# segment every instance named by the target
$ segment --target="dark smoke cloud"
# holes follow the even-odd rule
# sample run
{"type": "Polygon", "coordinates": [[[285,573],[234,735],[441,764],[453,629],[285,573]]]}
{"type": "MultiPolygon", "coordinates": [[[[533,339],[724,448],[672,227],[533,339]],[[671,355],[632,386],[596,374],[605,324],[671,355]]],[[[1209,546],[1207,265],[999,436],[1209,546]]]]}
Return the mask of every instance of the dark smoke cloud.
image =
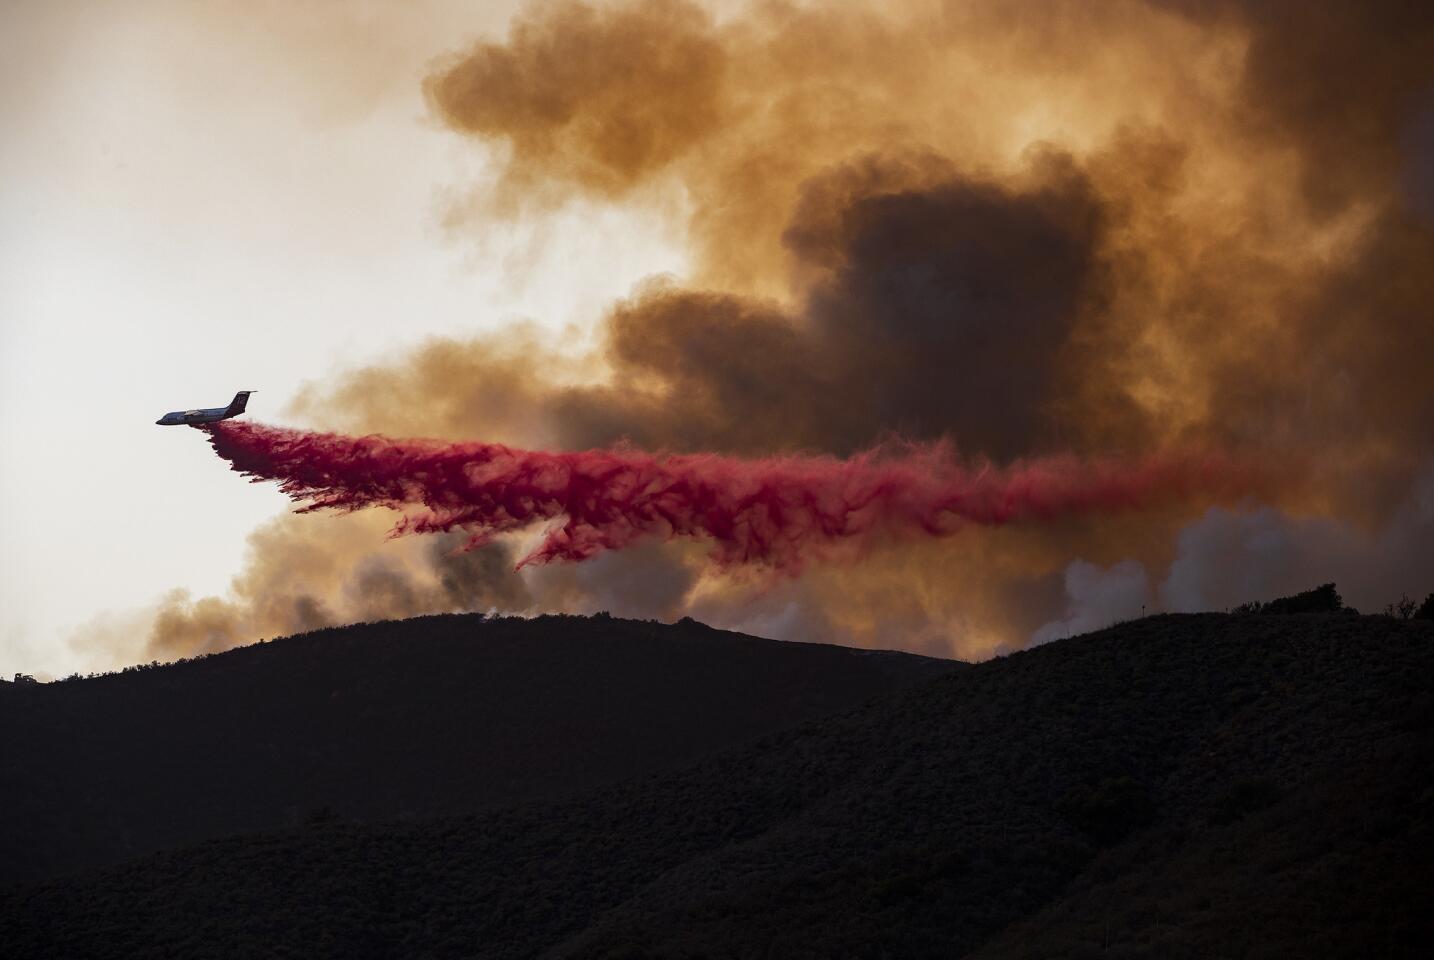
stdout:
{"type": "Polygon", "coordinates": [[[1246,28],[1251,36],[1242,82],[1247,124],[1299,155],[1304,196],[1319,211],[1332,214],[1349,205],[1366,201],[1370,194],[1395,189],[1402,161],[1401,134],[1434,76],[1434,18],[1426,4],[1392,0],[1330,2],[1314,6],[1290,0],[1172,0],[1167,5],[1199,22],[1234,20],[1246,28]]]}
{"type": "Polygon", "coordinates": [[[1434,225],[1434,88],[1431,88],[1423,99],[1423,103],[1408,122],[1404,138],[1406,157],[1403,169],[1403,187],[1411,212],[1427,226],[1434,225]]]}
{"type": "Polygon", "coordinates": [[[1093,192],[1067,156],[1043,156],[1024,190],[962,178],[933,160],[920,173],[943,173],[933,181],[910,183],[912,169],[872,157],[814,181],[785,237],[799,268],[820,276],[797,315],[742,296],[661,287],[645,291],[610,314],[605,356],[613,372],[613,384],[569,391],[554,399],[553,418],[568,446],[606,445],[624,437],[649,448],[768,452],[798,447],[848,454],[892,433],[916,439],[951,437],[968,453],[1007,458],[1051,446],[1051,385],[1058,356],[1100,277],[1094,260],[1101,215],[1093,192]],[[651,384],[643,395],[629,385],[651,384]]]}
{"type": "MultiPolygon", "coordinates": [[[[1398,2],[1306,4],[1176,0],[984,4],[762,5],[721,21],[680,0],[604,4],[548,3],[519,18],[505,42],[484,41],[439,63],[426,86],[435,117],[495,156],[500,173],[459,216],[533,217],[570,199],[650,204],[682,219],[694,258],[690,277],[645,282],[601,318],[601,350],[585,362],[555,355],[535,331],[509,331],[465,342],[433,341],[403,359],[308,388],[292,412],[321,428],[577,449],[627,440],[656,450],[752,454],[803,451],[844,455],[895,434],[1003,459],[1068,451],[1090,456],[1155,454],[1188,445],[1263,452],[1307,465],[1308,483],[1271,494],[1265,506],[1280,524],[1331,523],[1368,548],[1371,569],[1407,552],[1379,534],[1404,511],[1434,435],[1434,270],[1428,137],[1434,105],[1434,7],[1398,2]]],[[[1082,623],[1130,606],[1137,563],[1150,583],[1191,582],[1192,543],[1209,543],[1203,571],[1240,552],[1195,505],[1099,521],[1078,518],[1040,530],[985,531],[950,543],[874,551],[858,567],[815,568],[779,590],[712,573],[680,546],[610,556],[603,571],[479,569],[462,587],[509,609],[585,609],[595,601],[863,643],[978,655],[1021,643],[1044,624],[1082,623]]],[[[344,585],[376,547],[326,542],[312,609],[340,617],[344,585]]],[[[263,609],[268,570],[287,551],[259,545],[236,610],[263,609]]],[[[1312,574],[1333,562],[1318,537],[1294,535],[1289,566],[1312,574]]],[[[393,608],[456,602],[453,595],[393,588],[393,608]]],[[[415,584],[442,579],[422,552],[401,560],[415,584]]],[[[207,637],[198,604],[172,635],[207,637]]],[[[1151,603],[1186,604],[1162,586],[1151,603]]]]}

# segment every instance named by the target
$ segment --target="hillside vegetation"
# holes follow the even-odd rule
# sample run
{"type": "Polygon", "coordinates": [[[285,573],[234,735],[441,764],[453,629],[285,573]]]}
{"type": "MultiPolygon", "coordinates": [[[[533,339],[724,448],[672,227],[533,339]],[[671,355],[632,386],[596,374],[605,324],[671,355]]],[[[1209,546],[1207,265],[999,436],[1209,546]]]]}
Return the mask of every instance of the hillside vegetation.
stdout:
{"type": "Polygon", "coordinates": [[[329,629],[183,663],[55,684],[0,684],[0,886],[212,838],[330,820],[345,822],[424,817],[557,797],[686,761],[805,719],[827,714],[957,666],[949,661],[821,645],[782,643],[709,629],[690,620],[674,625],[596,618],[486,619],[480,615],[453,615],[329,629]]]}
{"type": "Polygon", "coordinates": [[[1213,615],[1151,617],[940,676],[841,713],[777,731],[681,768],[609,785],[563,801],[519,804],[482,814],[385,824],[320,823],[175,851],[0,894],[0,933],[21,952],[72,956],[595,957],[1149,957],[1421,956],[1431,937],[1430,867],[1434,850],[1434,624],[1385,617],[1213,615]]]}

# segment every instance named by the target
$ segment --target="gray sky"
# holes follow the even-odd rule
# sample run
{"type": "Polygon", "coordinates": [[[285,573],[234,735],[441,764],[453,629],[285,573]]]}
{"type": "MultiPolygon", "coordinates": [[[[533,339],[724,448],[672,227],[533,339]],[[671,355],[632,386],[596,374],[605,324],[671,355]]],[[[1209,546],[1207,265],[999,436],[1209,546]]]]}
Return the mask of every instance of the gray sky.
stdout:
{"type": "Polygon", "coordinates": [[[0,671],[52,674],[110,666],[101,650],[71,643],[78,630],[143,628],[129,621],[173,588],[220,594],[242,561],[248,532],[287,505],[278,493],[228,475],[196,433],[152,424],[167,409],[225,404],[237,389],[257,389],[249,415],[275,422],[304,382],[414,346],[430,335],[464,335],[528,318],[577,347],[600,309],[648,273],[682,270],[683,255],[651,213],[576,208],[514,227],[456,234],[442,226],[444,209],[483,179],[483,154],[428,118],[418,84],[431,60],[484,34],[502,34],[515,2],[429,3],[8,3],[0,16],[0,415],[5,464],[0,474],[0,671]]]}

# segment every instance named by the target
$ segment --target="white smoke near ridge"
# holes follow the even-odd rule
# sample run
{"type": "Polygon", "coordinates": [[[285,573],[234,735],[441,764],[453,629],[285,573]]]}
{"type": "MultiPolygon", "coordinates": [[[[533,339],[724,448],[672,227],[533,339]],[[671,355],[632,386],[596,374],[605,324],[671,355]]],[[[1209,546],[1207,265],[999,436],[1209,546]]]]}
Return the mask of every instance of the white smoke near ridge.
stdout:
{"type": "Polygon", "coordinates": [[[1322,518],[1293,518],[1267,506],[1239,512],[1215,507],[1179,533],[1176,556],[1159,591],[1164,608],[1175,613],[1226,609],[1250,600],[1266,600],[1334,581],[1347,603],[1366,613],[1378,612],[1403,594],[1420,599],[1434,588],[1434,467],[1432,463],[1421,473],[1403,505],[1378,529],[1368,530],[1351,523],[1322,518]]]}
{"type": "Polygon", "coordinates": [[[1073,561],[1065,571],[1065,587],[1069,601],[1064,618],[1046,623],[1033,633],[1031,643],[1036,645],[1102,628],[1114,622],[1139,616],[1150,603],[1150,584],[1145,567],[1138,560],[1126,559],[1105,569],[1083,560],[1073,561]]]}

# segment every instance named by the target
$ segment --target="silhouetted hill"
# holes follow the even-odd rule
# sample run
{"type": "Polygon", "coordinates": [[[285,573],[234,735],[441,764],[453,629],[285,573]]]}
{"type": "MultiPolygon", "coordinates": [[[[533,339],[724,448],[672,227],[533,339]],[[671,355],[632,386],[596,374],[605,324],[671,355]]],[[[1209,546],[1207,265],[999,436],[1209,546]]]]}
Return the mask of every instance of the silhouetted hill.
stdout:
{"type": "Polygon", "coordinates": [[[773,733],[686,767],[597,789],[579,798],[409,824],[332,824],[226,839],[0,895],[0,934],[17,949],[72,956],[629,957],[1422,956],[1431,935],[1430,869],[1434,840],[1434,624],[1380,617],[1201,615],[1153,617],[948,674],[837,715],[773,733]]]}
{"type": "Polygon", "coordinates": [[[454,615],[325,630],[174,665],[52,684],[5,684],[0,691],[0,883],[12,883],[223,835],[276,829],[314,819],[371,820],[474,811],[537,798],[549,799],[685,761],[787,725],[861,703],[872,696],[954,668],[950,661],[821,645],[782,643],[713,630],[691,621],[673,625],[595,618],[486,619],[454,615]]]}

